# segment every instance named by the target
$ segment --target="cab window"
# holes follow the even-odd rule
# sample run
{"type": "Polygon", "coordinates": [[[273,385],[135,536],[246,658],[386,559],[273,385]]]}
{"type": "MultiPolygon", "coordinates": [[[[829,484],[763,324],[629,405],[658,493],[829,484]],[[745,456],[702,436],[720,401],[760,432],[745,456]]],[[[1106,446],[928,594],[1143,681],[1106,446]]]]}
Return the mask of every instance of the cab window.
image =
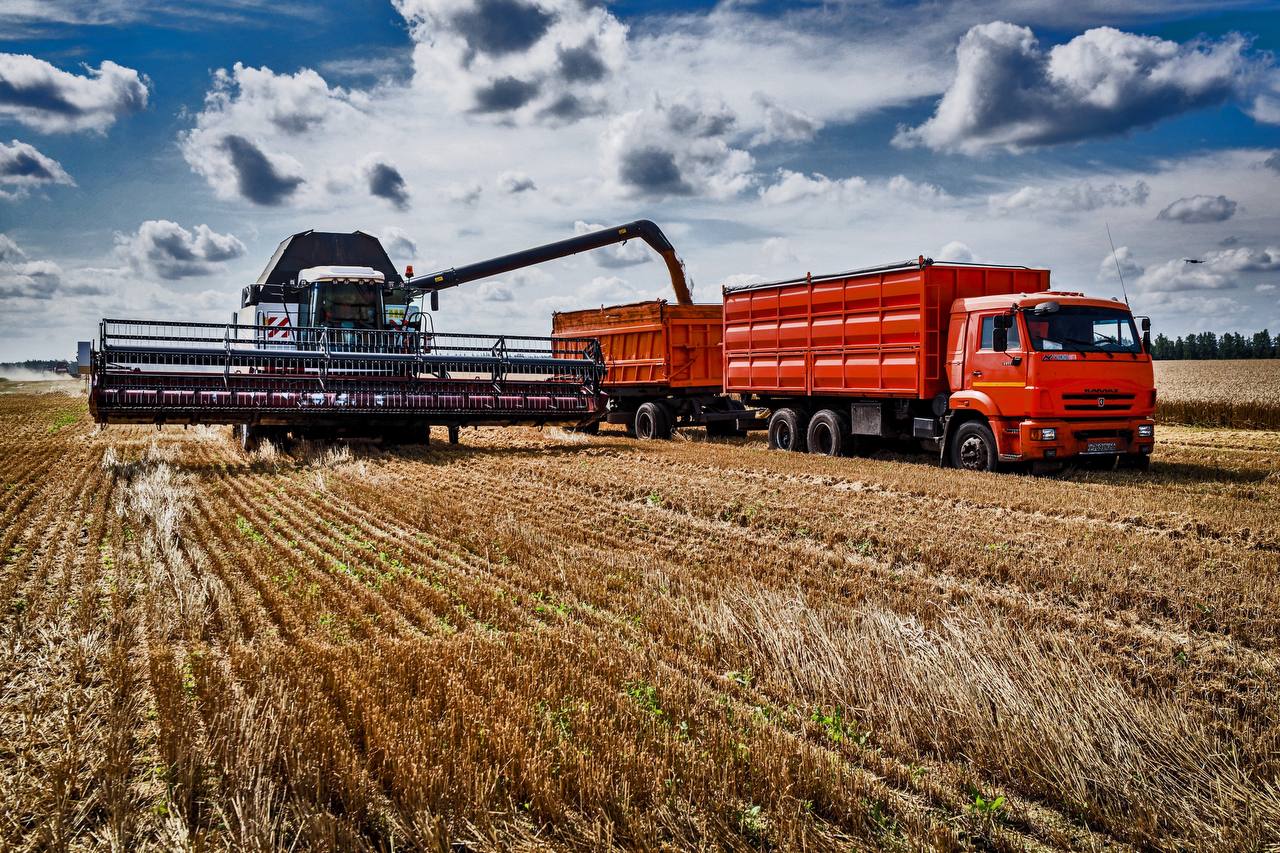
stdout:
{"type": "MultiPolygon", "coordinates": [[[[981,317],[981,337],[980,350],[993,350],[993,339],[995,315],[981,317]]],[[[1015,320],[1013,324],[1008,330],[1008,350],[1021,350],[1018,323],[1015,320]]]]}

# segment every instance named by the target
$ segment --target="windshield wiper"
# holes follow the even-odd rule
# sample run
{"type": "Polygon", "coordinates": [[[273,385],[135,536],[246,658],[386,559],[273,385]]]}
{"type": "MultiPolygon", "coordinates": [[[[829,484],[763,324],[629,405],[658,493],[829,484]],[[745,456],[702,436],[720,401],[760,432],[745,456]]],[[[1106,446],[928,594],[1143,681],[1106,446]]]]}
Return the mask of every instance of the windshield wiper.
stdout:
{"type": "Polygon", "coordinates": [[[1041,338],[1041,345],[1047,341],[1061,344],[1072,343],[1078,344],[1084,346],[1090,347],[1090,350],[1074,350],[1077,351],[1099,351],[1096,346],[1095,342],[1069,337],[1064,337],[1056,340],[1051,338],[1041,338]]]}

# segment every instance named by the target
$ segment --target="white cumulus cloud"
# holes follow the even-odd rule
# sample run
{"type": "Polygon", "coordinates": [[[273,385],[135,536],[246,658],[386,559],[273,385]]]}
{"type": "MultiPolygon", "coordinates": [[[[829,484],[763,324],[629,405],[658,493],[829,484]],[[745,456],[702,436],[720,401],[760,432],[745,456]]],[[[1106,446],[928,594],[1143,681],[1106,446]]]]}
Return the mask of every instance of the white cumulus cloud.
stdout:
{"type": "Polygon", "coordinates": [[[1024,186],[1014,191],[989,196],[988,203],[991,210],[995,213],[1003,215],[1033,212],[1067,213],[1092,211],[1104,207],[1144,206],[1151,191],[1146,181],[1138,180],[1130,185],[1113,182],[1098,184],[1088,181],[1052,186],[1024,186]]]}
{"type": "Polygon", "coordinates": [[[1185,224],[1199,224],[1225,221],[1235,214],[1238,203],[1222,195],[1196,195],[1179,199],[1160,211],[1157,219],[1179,222],[1185,224]]]}
{"type": "Polygon", "coordinates": [[[610,90],[609,77],[626,61],[626,28],[602,5],[588,5],[575,0],[392,0],[398,12],[407,20],[414,43],[415,85],[443,98],[453,110],[508,121],[548,120],[554,123],[569,122],[597,113],[610,90]]]}
{"type": "Polygon", "coordinates": [[[759,190],[760,199],[767,205],[782,205],[810,199],[819,199],[844,203],[856,202],[866,190],[868,185],[866,180],[858,176],[841,179],[832,179],[819,173],[807,174],[784,169],[777,171],[775,182],[759,190]]]}
{"type": "Polygon", "coordinates": [[[137,71],[108,60],[94,68],[85,64],[82,75],[64,71],[46,61],[27,54],[0,53],[0,117],[7,117],[44,133],[87,131],[103,132],[121,116],[144,109],[148,101],[148,80],[137,71]]]}
{"type": "Polygon", "coordinates": [[[161,279],[172,280],[195,276],[204,276],[221,270],[226,262],[243,256],[247,250],[244,244],[232,234],[220,234],[203,223],[189,230],[175,222],[167,220],[146,220],[131,234],[116,233],[115,240],[117,253],[136,270],[153,274],[161,279]]]}
{"type": "Polygon", "coordinates": [[[998,21],[971,27],[956,49],[956,75],[930,119],[918,127],[900,130],[894,141],[897,145],[976,153],[996,147],[1014,151],[1123,133],[1193,109],[1221,103],[1236,96],[1254,76],[1257,64],[1268,60],[1247,57],[1247,40],[1235,34],[1218,41],[1197,41],[1184,44],[1099,26],[1046,51],[1029,28],[998,21]]]}
{"type": "Polygon", "coordinates": [[[9,199],[21,198],[40,188],[55,185],[75,186],[75,182],[58,161],[43,154],[33,146],[15,139],[9,144],[0,143],[0,198],[9,199]]]}

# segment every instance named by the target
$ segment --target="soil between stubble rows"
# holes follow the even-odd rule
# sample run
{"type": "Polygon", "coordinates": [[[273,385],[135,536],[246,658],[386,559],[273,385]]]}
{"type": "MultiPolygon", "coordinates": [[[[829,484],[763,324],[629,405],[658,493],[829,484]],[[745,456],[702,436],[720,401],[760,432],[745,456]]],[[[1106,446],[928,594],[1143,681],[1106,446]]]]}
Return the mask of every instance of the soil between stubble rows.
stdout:
{"type": "Polygon", "coordinates": [[[1278,841],[1280,548],[1280,434],[1162,427],[1153,473],[1078,473],[1051,479],[939,471],[922,458],[825,459],[767,452],[760,441],[639,443],[613,433],[591,438],[529,429],[467,431],[461,446],[314,448],[244,457],[221,430],[94,429],[74,395],[1,395],[0,646],[0,847],[146,846],[512,848],[940,848],[1253,847],[1278,841]]]}

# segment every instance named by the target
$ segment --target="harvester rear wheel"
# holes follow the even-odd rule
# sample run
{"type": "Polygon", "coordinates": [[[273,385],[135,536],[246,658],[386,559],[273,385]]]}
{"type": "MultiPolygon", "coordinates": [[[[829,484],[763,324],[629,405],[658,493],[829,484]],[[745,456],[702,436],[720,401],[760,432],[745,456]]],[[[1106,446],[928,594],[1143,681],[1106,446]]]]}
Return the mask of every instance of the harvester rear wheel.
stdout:
{"type": "Polygon", "coordinates": [[[636,437],[643,440],[662,439],[670,439],[672,432],[671,418],[666,408],[655,402],[646,402],[639,407],[634,418],[634,429],[636,437]]]}
{"type": "Polygon", "coordinates": [[[806,435],[808,449],[810,453],[832,456],[840,456],[847,455],[853,445],[847,420],[844,416],[832,410],[821,410],[813,416],[809,424],[806,435]]]}
{"type": "Polygon", "coordinates": [[[790,408],[780,408],[773,412],[768,424],[768,445],[770,449],[805,452],[807,443],[806,432],[804,428],[804,419],[798,410],[790,408]]]}

